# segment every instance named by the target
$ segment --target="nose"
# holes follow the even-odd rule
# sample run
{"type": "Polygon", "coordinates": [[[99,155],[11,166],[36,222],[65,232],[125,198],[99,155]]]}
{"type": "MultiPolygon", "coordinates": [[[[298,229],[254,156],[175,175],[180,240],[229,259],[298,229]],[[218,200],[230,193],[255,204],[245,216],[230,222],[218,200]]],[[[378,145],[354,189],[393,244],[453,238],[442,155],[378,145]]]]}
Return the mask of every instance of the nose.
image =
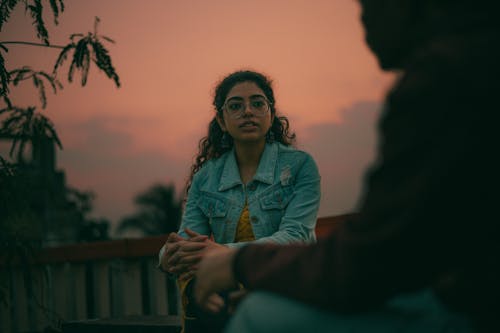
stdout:
{"type": "Polygon", "coordinates": [[[249,101],[246,103],[244,103],[243,117],[247,117],[252,116],[254,115],[251,108],[251,102],[249,101]]]}

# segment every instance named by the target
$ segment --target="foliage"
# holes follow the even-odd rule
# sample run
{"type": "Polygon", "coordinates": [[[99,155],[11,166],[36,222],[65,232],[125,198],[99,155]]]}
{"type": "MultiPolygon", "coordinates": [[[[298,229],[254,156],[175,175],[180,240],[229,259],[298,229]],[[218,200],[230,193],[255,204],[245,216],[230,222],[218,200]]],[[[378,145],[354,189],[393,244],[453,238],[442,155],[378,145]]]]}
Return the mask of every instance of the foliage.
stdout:
{"type": "Polygon", "coordinates": [[[52,123],[49,119],[40,113],[36,113],[34,107],[22,108],[12,107],[10,108],[0,109],[0,116],[3,112],[9,114],[4,120],[0,129],[0,135],[4,134],[6,136],[12,138],[12,144],[9,154],[16,157],[18,161],[23,161],[23,153],[27,143],[36,138],[47,138],[56,143],[62,149],[62,144],[52,123]]]}
{"type": "MultiPolygon", "coordinates": [[[[98,69],[104,72],[107,77],[113,80],[116,86],[120,88],[120,80],[107,49],[104,45],[103,41],[114,43],[111,38],[98,34],[98,27],[100,19],[96,16],[93,32],[72,34],[69,38],[71,42],[64,46],[51,45],[42,15],[43,7],[40,0],[36,0],[30,5],[27,0],[22,1],[2,0],[0,7],[0,30],[9,17],[12,10],[18,3],[23,2],[33,18],[33,24],[37,31],[37,37],[43,42],[42,44],[28,43],[30,45],[52,47],[61,49],[51,73],[39,70],[35,70],[27,66],[11,70],[7,69],[3,53],[8,53],[7,45],[16,44],[23,44],[27,42],[17,41],[0,41],[0,94],[6,106],[0,110],[0,116],[4,114],[0,124],[0,137],[17,137],[10,152],[11,157],[18,146],[17,157],[22,156],[25,146],[31,137],[24,132],[33,125],[32,120],[37,124],[42,126],[37,133],[47,133],[61,148],[61,143],[50,120],[37,112],[35,105],[25,108],[15,107],[10,98],[10,85],[17,86],[22,81],[31,80],[38,93],[42,109],[46,109],[47,103],[46,84],[49,84],[54,94],[63,87],[57,76],[60,69],[70,54],[72,59],[68,71],[68,81],[72,83],[76,70],[82,74],[80,82],[82,86],[86,85],[91,63],[95,63],[98,69]],[[12,123],[16,124],[14,133],[12,123]],[[21,128],[23,134],[18,133],[21,128]]],[[[50,6],[54,16],[54,21],[57,25],[59,15],[64,9],[63,0],[50,0],[50,6]]]]}
{"type": "MultiPolygon", "coordinates": [[[[0,249],[0,261],[7,267],[17,257],[23,266],[27,265],[31,256],[36,248],[40,248],[40,241],[39,236],[41,232],[42,223],[30,206],[29,200],[26,197],[26,193],[29,193],[30,185],[28,178],[25,177],[24,170],[17,165],[7,162],[0,156],[0,249]]],[[[0,303],[7,303],[8,288],[0,285],[0,303]]]]}
{"type": "Polygon", "coordinates": [[[94,193],[87,191],[83,191],[73,188],[68,188],[67,193],[67,199],[70,205],[74,207],[74,209],[80,213],[81,219],[80,227],[78,231],[78,240],[87,242],[110,240],[109,231],[110,222],[104,218],[96,219],[88,217],[88,214],[92,211],[93,203],[95,197],[94,193]]]}
{"type": "MultiPolygon", "coordinates": [[[[44,20],[44,6],[41,0],[0,0],[0,32],[8,20],[13,10],[20,4],[24,4],[25,10],[32,18],[37,37],[42,42],[41,44],[18,41],[0,41],[0,95],[5,105],[0,108],[0,138],[7,138],[12,140],[9,155],[20,164],[24,163],[23,157],[26,147],[35,140],[42,138],[51,140],[61,149],[62,145],[54,125],[49,118],[37,110],[37,106],[20,107],[15,105],[9,95],[12,87],[18,86],[22,81],[31,81],[37,90],[42,109],[47,108],[47,99],[46,86],[50,87],[54,94],[63,87],[57,77],[58,71],[73,50],[71,64],[68,71],[68,81],[72,81],[75,70],[80,71],[82,77],[81,86],[86,84],[91,61],[120,87],[118,74],[112,64],[108,50],[103,46],[102,41],[115,42],[109,37],[98,35],[98,27],[99,19],[96,18],[93,31],[86,34],[70,34],[70,43],[65,46],[50,45],[49,36],[44,20]],[[9,51],[8,45],[25,44],[42,47],[53,47],[62,49],[50,74],[42,70],[35,70],[28,66],[8,70],[4,55],[9,51]]],[[[63,0],[47,0],[54,18],[54,23],[58,25],[58,18],[65,8],[63,0]]],[[[0,175],[2,179],[11,177],[16,178],[19,167],[9,168],[4,158],[0,156],[2,162],[0,166],[0,175]]],[[[6,193],[6,188],[0,188],[1,192],[6,193]]]]}
{"type": "Polygon", "coordinates": [[[82,34],[74,34],[70,36],[71,43],[64,47],[55,63],[53,73],[56,74],[58,69],[67,58],[69,52],[73,51],[73,59],[70,66],[68,74],[68,80],[72,82],[75,68],[82,72],[81,82],[82,87],[86,85],[91,60],[96,64],[99,69],[103,71],[108,77],[114,81],[118,88],[120,85],[119,78],[111,62],[108,50],[103,45],[100,40],[103,39],[114,44],[114,41],[109,37],[98,35],[97,30],[100,19],[95,17],[94,32],[86,35],[82,34]]]}
{"type": "Polygon", "coordinates": [[[126,230],[137,230],[141,232],[145,235],[159,235],[177,231],[180,223],[182,212],[182,199],[177,197],[174,184],[168,185],[154,185],[144,192],[135,197],[135,203],[138,207],[138,212],[122,219],[119,224],[117,232],[122,233],[126,230]]]}
{"type": "MultiPolygon", "coordinates": [[[[71,55],[71,63],[68,70],[68,81],[72,82],[76,70],[81,73],[81,85],[85,87],[91,62],[119,87],[120,83],[118,74],[113,66],[110,55],[103,42],[115,42],[108,37],[97,34],[99,18],[96,18],[93,31],[86,34],[70,34],[70,42],[64,46],[55,45],[50,42],[49,35],[44,19],[47,10],[52,13],[55,26],[65,9],[64,0],[0,0],[0,33],[18,5],[24,5],[25,13],[30,16],[39,43],[23,41],[10,41],[0,40],[0,139],[5,138],[12,140],[9,154],[14,162],[9,162],[0,154],[0,263],[8,268],[13,259],[19,260],[25,269],[25,278],[30,278],[29,262],[34,251],[41,246],[44,214],[40,214],[40,207],[47,198],[37,198],[33,186],[38,182],[34,180],[33,172],[23,159],[23,153],[29,144],[41,139],[48,140],[62,148],[62,144],[53,123],[33,105],[26,107],[19,107],[11,98],[11,90],[23,82],[31,82],[37,91],[42,111],[47,107],[47,87],[51,89],[54,94],[63,88],[58,78],[58,73],[66,59],[71,55]],[[30,45],[36,47],[47,47],[61,50],[51,72],[34,69],[28,66],[9,69],[6,56],[10,46],[18,44],[30,45]]],[[[63,193],[63,204],[74,205],[74,211],[92,228],[98,227],[100,240],[107,237],[107,221],[87,219],[87,214],[91,209],[91,199],[86,201],[86,193],[72,190],[63,193]]],[[[0,303],[7,301],[8,289],[5,285],[5,281],[0,281],[0,303]]],[[[42,183],[41,187],[46,190],[46,184],[42,183]]],[[[48,191],[58,191],[58,189],[49,189],[48,191]]],[[[31,292],[30,297],[35,297],[31,292]]]]}

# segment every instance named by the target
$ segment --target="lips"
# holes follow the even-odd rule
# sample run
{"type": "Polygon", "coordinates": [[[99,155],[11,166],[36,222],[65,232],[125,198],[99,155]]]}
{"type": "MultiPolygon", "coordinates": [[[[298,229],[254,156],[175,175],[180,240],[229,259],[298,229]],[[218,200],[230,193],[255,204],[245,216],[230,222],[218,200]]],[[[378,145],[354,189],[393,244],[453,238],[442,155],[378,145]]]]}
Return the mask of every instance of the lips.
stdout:
{"type": "Polygon", "coordinates": [[[254,127],[258,126],[258,124],[252,121],[247,121],[243,123],[238,127],[242,128],[247,127],[254,127]]]}

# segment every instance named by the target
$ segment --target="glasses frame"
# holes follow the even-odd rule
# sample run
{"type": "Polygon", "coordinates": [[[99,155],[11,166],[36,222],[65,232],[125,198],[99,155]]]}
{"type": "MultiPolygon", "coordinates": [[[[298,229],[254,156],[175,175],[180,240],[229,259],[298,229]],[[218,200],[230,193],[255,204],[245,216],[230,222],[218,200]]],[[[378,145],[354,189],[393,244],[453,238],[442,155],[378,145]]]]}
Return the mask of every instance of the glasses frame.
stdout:
{"type": "Polygon", "coordinates": [[[265,101],[267,105],[267,109],[265,113],[261,114],[257,114],[250,104],[252,100],[248,101],[246,104],[244,100],[241,100],[243,104],[244,108],[240,111],[236,113],[231,112],[233,111],[228,111],[227,107],[227,103],[231,101],[231,99],[225,101],[222,107],[222,110],[226,112],[231,119],[241,119],[247,110],[247,104],[252,114],[257,117],[264,117],[267,113],[271,112],[273,103],[270,102],[267,98],[262,96],[263,97],[258,97],[261,98],[265,101]]]}

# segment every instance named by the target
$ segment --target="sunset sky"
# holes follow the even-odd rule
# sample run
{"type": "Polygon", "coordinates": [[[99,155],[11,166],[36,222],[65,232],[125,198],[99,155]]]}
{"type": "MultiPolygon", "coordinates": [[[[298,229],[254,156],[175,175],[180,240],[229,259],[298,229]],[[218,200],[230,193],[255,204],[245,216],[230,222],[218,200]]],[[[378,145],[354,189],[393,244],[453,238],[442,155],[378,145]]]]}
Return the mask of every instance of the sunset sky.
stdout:
{"type": "MultiPolygon", "coordinates": [[[[208,122],[214,114],[211,105],[212,93],[216,83],[226,74],[239,69],[251,69],[264,72],[274,80],[278,112],[289,117],[292,128],[297,134],[299,148],[308,151],[317,161],[322,177],[322,200],[320,216],[336,215],[353,210],[361,189],[363,172],[373,158],[376,144],[375,126],[385,91],[390,85],[393,76],[381,72],[364,42],[357,0],[259,0],[249,1],[227,0],[95,0],[77,1],[65,0],[66,8],[56,27],[52,23],[52,15],[46,10],[51,44],[66,45],[70,34],[92,30],[95,16],[101,18],[99,32],[114,39],[116,43],[107,45],[122,83],[119,89],[100,72],[91,69],[87,86],[83,88],[60,77],[65,88],[56,95],[49,94],[46,114],[54,121],[65,148],[58,153],[58,167],[65,170],[68,184],[83,190],[92,190],[97,195],[93,216],[108,218],[115,223],[122,217],[134,211],[133,196],[155,183],[174,183],[180,192],[184,184],[200,138],[205,135],[208,122]]],[[[59,50],[10,45],[7,59],[8,70],[27,64],[36,69],[51,71],[59,50]]],[[[21,4],[1,33],[0,40],[19,40],[36,41],[36,34],[21,4]]],[[[14,91],[11,99],[20,106],[40,105],[31,84],[26,84],[14,91]]]]}

